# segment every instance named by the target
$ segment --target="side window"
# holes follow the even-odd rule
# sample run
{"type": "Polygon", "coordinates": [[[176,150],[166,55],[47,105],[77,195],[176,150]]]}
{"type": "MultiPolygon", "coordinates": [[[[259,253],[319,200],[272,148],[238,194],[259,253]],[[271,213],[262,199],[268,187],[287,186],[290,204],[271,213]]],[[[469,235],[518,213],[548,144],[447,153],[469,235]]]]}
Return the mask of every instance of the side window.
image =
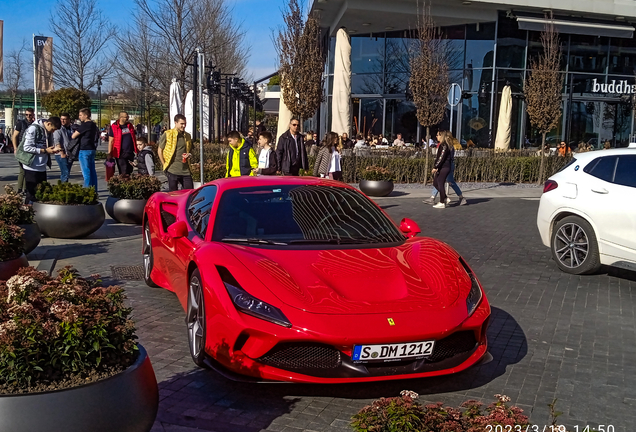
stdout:
{"type": "Polygon", "coordinates": [[[611,182],[613,181],[617,158],[616,156],[610,156],[606,157],[600,157],[596,163],[593,162],[584,168],[584,172],[585,172],[604,181],[611,182]]]}
{"type": "Polygon", "coordinates": [[[636,187],[636,155],[619,155],[614,179],[614,183],[625,186],[632,187],[636,187]]]}
{"type": "Polygon", "coordinates": [[[211,209],[217,192],[217,187],[213,185],[204,187],[190,197],[187,212],[188,219],[191,226],[197,233],[200,238],[205,238],[206,233],[210,218],[211,209]]]}

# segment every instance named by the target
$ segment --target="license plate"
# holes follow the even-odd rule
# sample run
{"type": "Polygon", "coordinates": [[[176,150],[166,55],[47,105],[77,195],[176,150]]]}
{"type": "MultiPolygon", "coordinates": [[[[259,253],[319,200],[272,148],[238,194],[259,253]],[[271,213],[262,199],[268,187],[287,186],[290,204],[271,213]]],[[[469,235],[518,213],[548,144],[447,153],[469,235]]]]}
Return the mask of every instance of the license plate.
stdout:
{"type": "Polygon", "coordinates": [[[367,345],[354,345],[352,360],[355,362],[383,362],[398,361],[406,359],[421,359],[430,356],[433,352],[435,340],[408,343],[367,345]]]}

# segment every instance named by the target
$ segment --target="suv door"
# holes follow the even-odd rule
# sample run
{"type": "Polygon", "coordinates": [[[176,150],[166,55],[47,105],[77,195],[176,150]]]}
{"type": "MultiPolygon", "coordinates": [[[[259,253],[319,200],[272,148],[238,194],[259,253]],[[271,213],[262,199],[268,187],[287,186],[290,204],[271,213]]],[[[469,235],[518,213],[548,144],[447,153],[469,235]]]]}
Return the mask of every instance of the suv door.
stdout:
{"type": "Polygon", "coordinates": [[[579,192],[580,202],[583,206],[582,210],[589,215],[596,227],[601,254],[627,260],[634,260],[634,254],[636,250],[636,187],[626,185],[633,179],[636,162],[633,155],[612,155],[599,157],[584,168],[584,172],[588,174],[585,184],[581,185],[579,192]]]}

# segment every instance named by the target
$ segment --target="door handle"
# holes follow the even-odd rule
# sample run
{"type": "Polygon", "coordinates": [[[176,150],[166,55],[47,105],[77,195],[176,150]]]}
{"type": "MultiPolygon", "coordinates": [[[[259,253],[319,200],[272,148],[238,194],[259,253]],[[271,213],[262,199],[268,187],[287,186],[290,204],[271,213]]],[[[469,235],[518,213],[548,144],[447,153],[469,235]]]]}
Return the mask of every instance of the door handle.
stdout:
{"type": "Polygon", "coordinates": [[[597,188],[599,189],[592,188],[591,191],[600,194],[607,194],[610,192],[604,188],[597,188]]]}

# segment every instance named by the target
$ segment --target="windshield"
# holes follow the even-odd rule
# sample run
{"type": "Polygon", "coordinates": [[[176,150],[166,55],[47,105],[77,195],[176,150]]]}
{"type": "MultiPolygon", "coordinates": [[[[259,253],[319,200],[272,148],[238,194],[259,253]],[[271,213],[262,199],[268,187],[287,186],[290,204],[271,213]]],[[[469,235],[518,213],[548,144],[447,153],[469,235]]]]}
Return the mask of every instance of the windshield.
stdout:
{"type": "Polygon", "coordinates": [[[404,241],[405,237],[374,203],[355,190],[331,186],[295,185],[256,187],[227,190],[221,197],[215,220],[212,241],[239,242],[254,244],[336,244],[391,243],[404,241]]]}

